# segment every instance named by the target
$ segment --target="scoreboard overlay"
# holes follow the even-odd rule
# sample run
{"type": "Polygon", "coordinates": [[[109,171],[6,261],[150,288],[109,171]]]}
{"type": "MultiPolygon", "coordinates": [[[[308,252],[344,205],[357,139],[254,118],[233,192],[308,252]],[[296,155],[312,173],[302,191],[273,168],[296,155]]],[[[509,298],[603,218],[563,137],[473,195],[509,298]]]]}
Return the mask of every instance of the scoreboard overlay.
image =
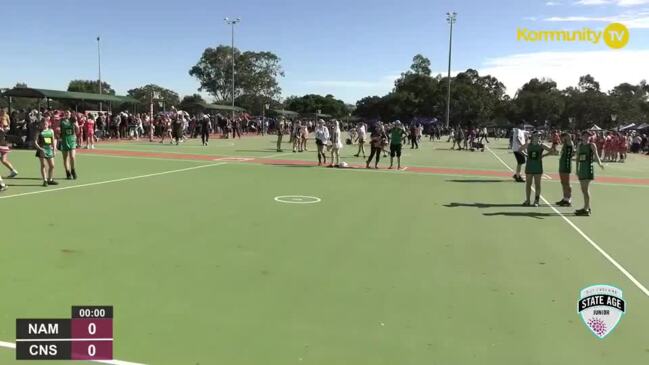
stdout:
{"type": "Polygon", "coordinates": [[[23,360],[113,360],[113,306],[72,306],[71,318],[61,319],[42,319],[38,318],[22,319],[16,319],[16,360],[23,360]]]}

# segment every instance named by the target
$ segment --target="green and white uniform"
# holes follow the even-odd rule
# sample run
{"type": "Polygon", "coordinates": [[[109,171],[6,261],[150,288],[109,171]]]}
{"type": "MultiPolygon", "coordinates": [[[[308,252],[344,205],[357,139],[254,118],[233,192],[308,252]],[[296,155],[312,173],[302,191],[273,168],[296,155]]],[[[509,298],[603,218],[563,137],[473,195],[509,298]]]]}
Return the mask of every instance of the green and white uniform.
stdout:
{"type": "Polygon", "coordinates": [[[64,119],[60,121],[61,137],[61,151],[70,151],[76,149],[77,145],[76,135],[75,131],[75,127],[73,123],[68,119],[64,119]]]}
{"type": "Polygon", "coordinates": [[[37,150],[37,157],[42,158],[50,159],[54,157],[53,141],[55,137],[53,129],[48,129],[40,132],[38,138],[38,142],[39,146],[43,149],[43,152],[37,150]]]}
{"type": "Polygon", "coordinates": [[[574,154],[574,149],[573,145],[564,144],[561,150],[561,154],[559,160],[559,173],[570,174],[572,171],[571,166],[572,168],[572,158],[574,154]]]}
{"type": "Polygon", "coordinates": [[[534,175],[543,174],[543,166],[542,161],[543,147],[539,144],[529,144],[527,148],[527,152],[528,158],[527,163],[525,169],[525,173],[530,175],[534,175]]]}
{"type": "Polygon", "coordinates": [[[579,180],[594,180],[594,174],[593,161],[594,157],[592,148],[590,144],[580,144],[578,149],[577,158],[577,176],[579,180]]]}

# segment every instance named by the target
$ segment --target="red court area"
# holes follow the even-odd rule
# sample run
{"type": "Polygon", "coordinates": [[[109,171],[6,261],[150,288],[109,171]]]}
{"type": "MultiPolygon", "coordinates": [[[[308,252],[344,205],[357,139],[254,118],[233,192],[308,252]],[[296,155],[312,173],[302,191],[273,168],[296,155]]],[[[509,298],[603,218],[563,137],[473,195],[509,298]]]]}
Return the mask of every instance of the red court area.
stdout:
{"type": "MultiPolygon", "coordinates": [[[[151,158],[178,160],[217,161],[243,163],[250,163],[268,165],[285,165],[308,166],[317,166],[317,162],[294,160],[288,160],[265,158],[224,156],[193,154],[149,152],[117,150],[78,150],[83,154],[92,154],[113,156],[151,158]]],[[[408,172],[447,175],[486,176],[507,178],[511,177],[511,172],[504,171],[486,170],[457,169],[451,168],[415,167],[407,167],[408,172]]],[[[649,185],[649,179],[644,178],[635,178],[600,176],[595,180],[602,183],[642,185],[649,185]]],[[[349,168],[356,169],[366,168],[362,165],[350,165],[349,168]]],[[[553,179],[559,179],[558,174],[547,174],[553,179]]]]}

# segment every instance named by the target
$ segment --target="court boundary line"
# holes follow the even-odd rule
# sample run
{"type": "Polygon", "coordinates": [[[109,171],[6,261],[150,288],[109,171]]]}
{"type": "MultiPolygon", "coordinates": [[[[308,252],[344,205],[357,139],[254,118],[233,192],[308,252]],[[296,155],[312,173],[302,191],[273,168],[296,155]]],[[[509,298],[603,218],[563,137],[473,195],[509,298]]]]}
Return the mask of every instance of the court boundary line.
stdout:
{"type": "MultiPolygon", "coordinates": [[[[111,365],[144,365],[146,364],[140,363],[130,362],[122,360],[85,360],[87,361],[104,364],[111,365]]],[[[0,348],[6,348],[14,350],[16,350],[16,344],[11,342],[0,341],[0,348]]],[[[56,339],[52,339],[52,341],[56,341],[56,339]]]]}
{"type": "MultiPolygon", "coordinates": [[[[641,283],[627,270],[587,235],[575,224],[569,219],[553,205],[548,202],[546,198],[540,195],[541,200],[546,204],[580,235],[594,248],[626,277],[649,298],[649,290],[641,283]]],[[[487,148],[491,154],[505,166],[509,171],[514,172],[514,170],[503,160],[487,146],[487,148]]]]}
{"type": "Polygon", "coordinates": [[[228,162],[219,162],[221,163],[216,163],[196,166],[148,174],[115,179],[77,185],[73,185],[49,189],[40,190],[8,195],[4,195],[0,196],[0,200],[14,198],[24,196],[48,193],[79,188],[102,185],[127,181],[135,180],[164,175],[195,170],[210,167],[225,165],[228,162]]]}

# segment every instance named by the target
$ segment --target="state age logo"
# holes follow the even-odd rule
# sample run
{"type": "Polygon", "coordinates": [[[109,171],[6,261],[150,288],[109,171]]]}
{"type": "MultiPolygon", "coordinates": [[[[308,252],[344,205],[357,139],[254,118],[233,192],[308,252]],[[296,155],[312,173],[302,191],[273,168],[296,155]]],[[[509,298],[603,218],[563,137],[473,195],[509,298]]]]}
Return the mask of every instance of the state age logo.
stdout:
{"type": "Polygon", "coordinates": [[[608,285],[593,285],[581,290],[580,297],[578,304],[578,312],[589,330],[599,339],[603,339],[614,330],[620,321],[626,309],[626,304],[623,298],[623,294],[621,289],[608,285]]]}

